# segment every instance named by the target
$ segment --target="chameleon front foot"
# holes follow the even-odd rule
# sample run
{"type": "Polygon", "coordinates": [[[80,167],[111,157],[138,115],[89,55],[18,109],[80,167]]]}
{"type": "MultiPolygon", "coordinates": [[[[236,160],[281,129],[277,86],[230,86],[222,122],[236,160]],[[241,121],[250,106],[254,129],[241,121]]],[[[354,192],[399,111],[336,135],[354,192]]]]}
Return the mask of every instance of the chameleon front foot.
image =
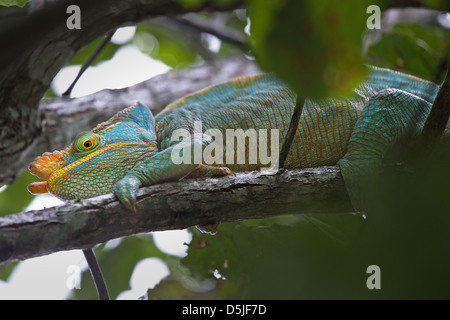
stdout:
{"type": "Polygon", "coordinates": [[[141,185],[141,181],[137,177],[131,176],[126,176],[113,185],[113,192],[122,204],[127,208],[137,213],[136,202],[136,195],[138,190],[141,185]]]}

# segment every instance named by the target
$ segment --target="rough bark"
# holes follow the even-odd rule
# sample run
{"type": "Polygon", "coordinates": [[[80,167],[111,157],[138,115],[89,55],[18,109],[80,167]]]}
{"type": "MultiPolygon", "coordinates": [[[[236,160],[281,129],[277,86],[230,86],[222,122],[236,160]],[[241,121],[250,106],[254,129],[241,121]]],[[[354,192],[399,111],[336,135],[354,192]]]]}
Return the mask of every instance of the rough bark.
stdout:
{"type": "Polygon", "coordinates": [[[140,189],[137,198],[137,213],[126,210],[111,194],[94,198],[80,202],[69,202],[63,205],[43,210],[26,212],[0,217],[0,264],[64,250],[88,248],[111,239],[145,232],[185,228],[197,225],[261,218],[288,213],[340,213],[351,212],[352,208],[338,167],[320,167],[301,170],[287,171],[281,174],[266,176],[257,171],[244,173],[239,173],[224,177],[166,183],[140,189]]]}
{"type": "Polygon", "coordinates": [[[24,155],[42,131],[42,123],[38,113],[39,102],[56,73],[71,59],[78,50],[95,39],[118,27],[135,23],[145,19],[160,16],[172,16],[200,10],[228,10],[242,6],[242,1],[231,1],[224,5],[216,1],[205,1],[195,8],[183,6],[181,1],[173,0],[124,0],[120,1],[108,0],[83,0],[73,1],[59,0],[57,1],[44,1],[42,7],[33,11],[21,9],[3,12],[0,21],[0,43],[5,50],[0,50],[0,182],[9,183],[13,181],[23,162],[24,155]],[[75,4],[81,8],[82,20],[81,30],[69,30],[66,25],[67,14],[66,10],[68,6],[75,4]]]}

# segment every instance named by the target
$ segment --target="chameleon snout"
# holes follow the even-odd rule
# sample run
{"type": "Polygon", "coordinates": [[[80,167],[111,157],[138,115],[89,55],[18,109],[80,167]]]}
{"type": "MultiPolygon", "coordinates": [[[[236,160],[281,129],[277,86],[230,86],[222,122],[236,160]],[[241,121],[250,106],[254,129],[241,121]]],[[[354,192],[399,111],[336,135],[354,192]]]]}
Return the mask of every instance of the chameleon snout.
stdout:
{"type": "Polygon", "coordinates": [[[45,181],[41,182],[36,182],[30,183],[27,187],[27,188],[30,193],[35,195],[40,194],[44,194],[49,192],[47,188],[47,182],[45,181]]]}
{"type": "MultiPolygon", "coordinates": [[[[52,152],[54,153],[45,152],[42,156],[38,157],[31,163],[29,167],[30,173],[36,176],[41,179],[48,180],[51,176],[51,175],[62,167],[64,163],[64,156],[65,152],[57,151],[52,152]]],[[[30,193],[35,194],[41,194],[49,192],[48,187],[47,181],[40,182],[34,182],[28,185],[27,189],[30,193]]]]}

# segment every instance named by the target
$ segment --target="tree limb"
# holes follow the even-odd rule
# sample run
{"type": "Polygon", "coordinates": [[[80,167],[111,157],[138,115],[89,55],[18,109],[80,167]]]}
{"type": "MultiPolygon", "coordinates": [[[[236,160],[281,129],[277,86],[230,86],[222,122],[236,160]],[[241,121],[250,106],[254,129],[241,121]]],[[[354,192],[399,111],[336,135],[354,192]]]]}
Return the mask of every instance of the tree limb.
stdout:
{"type": "Polygon", "coordinates": [[[257,171],[233,174],[229,176],[218,178],[209,178],[166,183],[140,189],[137,198],[137,213],[125,209],[112,194],[94,198],[80,202],[69,202],[63,205],[42,210],[26,212],[0,217],[0,264],[70,249],[86,249],[111,239],[145,232],[186,228],[197,225],[264,218],[276,215],[294,213],[347,213],[353,210],[338,167],[320,167],[301,170],[287,171],[281,174],[266,176],[257,171]]]}

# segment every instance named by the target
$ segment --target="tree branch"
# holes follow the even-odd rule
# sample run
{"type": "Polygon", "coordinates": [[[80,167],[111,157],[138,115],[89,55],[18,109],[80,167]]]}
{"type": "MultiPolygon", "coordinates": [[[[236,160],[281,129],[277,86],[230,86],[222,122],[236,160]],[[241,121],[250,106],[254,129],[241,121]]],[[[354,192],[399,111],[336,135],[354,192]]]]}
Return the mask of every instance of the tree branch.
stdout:
{"type": "Polygon", "coordinates": [[[0,264],[70,249],[86,249],[108,240],[140,233],[163,230],[182,229],[197,225],[264,218],[276,215],[295,213],[339,213],[352,212],[352,208],[338,167],[320,167],[301,170],[287,171],[281,174],[266,176],[257,171],[237,174],[219,178],[209,178],[166,183],[140,189],[137,198],[137,213],[125,209],[112,194],[94,198],[80,202],[69,202],[63,205],[42,210],[26,212],[0,217],[0,264]]]}

